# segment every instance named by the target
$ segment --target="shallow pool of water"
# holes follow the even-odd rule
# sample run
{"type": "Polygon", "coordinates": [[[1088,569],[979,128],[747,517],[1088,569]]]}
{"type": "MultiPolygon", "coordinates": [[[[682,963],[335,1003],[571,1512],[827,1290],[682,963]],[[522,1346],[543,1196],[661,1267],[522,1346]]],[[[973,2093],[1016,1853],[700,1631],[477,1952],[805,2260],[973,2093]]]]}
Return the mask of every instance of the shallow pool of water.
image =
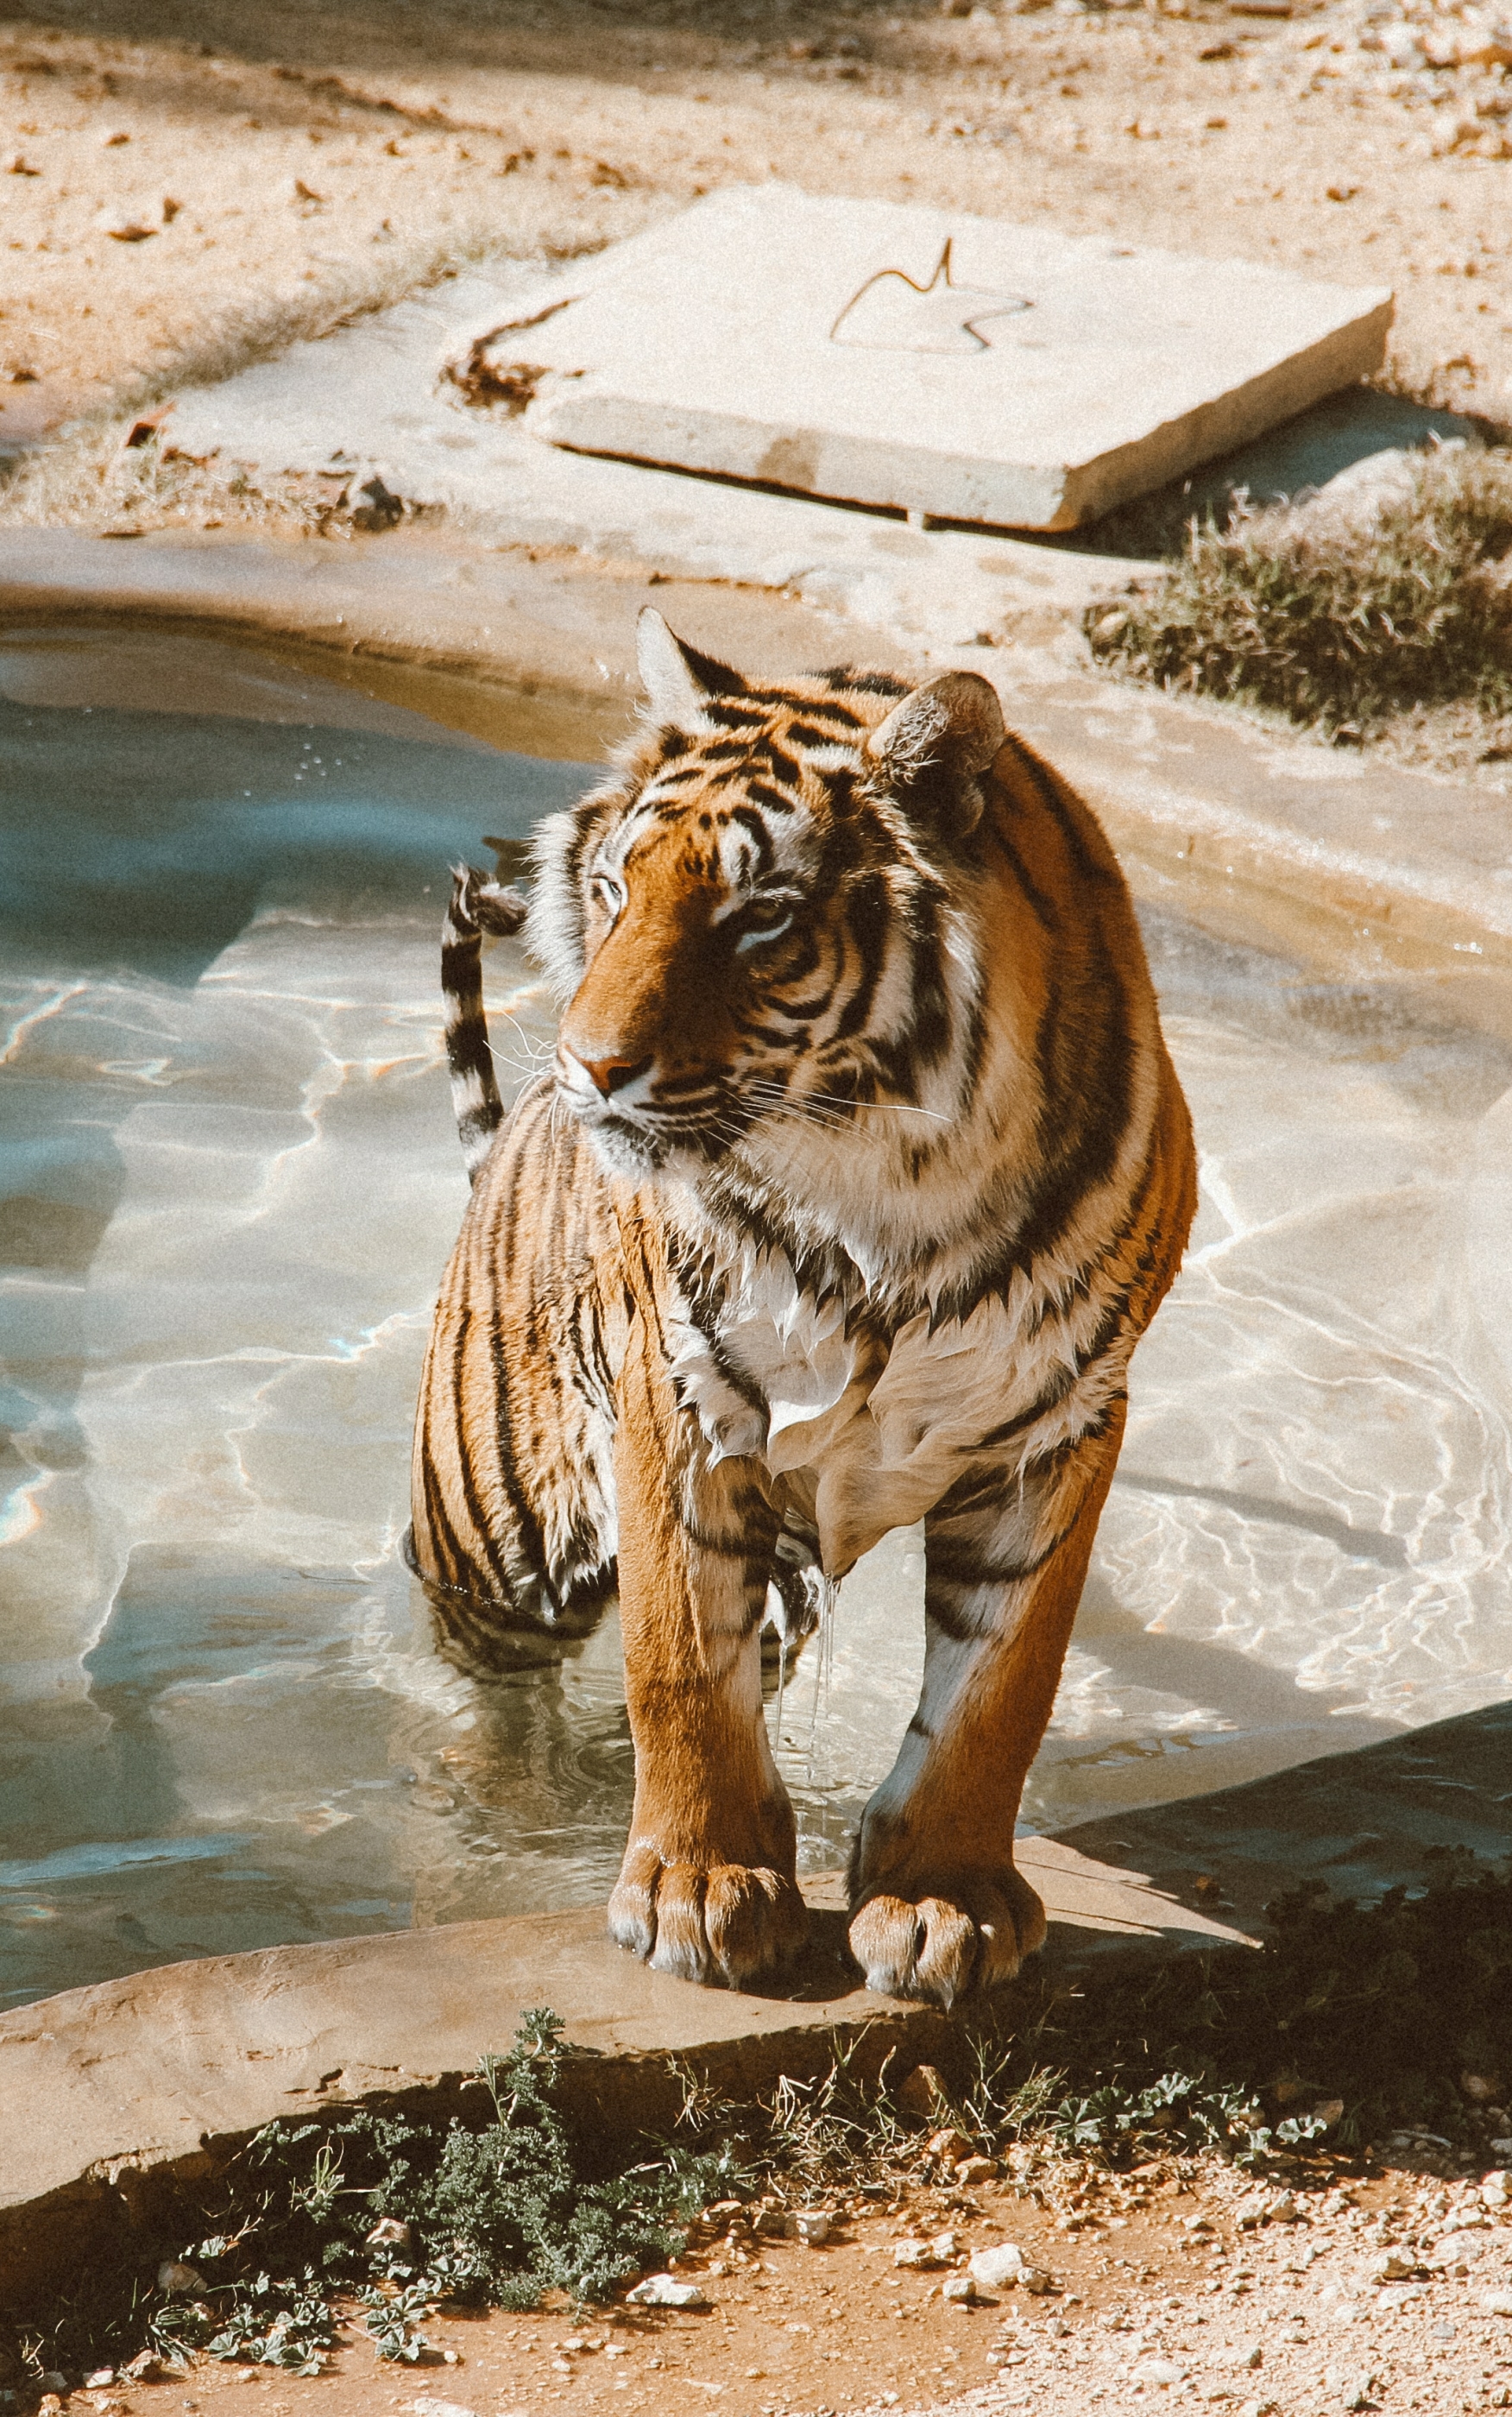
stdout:
{"type": "MultiPolygon", "coordinates": [[[[300,667],[203,640],[15,631],[0,644],[1,1429],[0,1458],[0,1999],[10,2001],[185,1955],[598,1899],[615,1872],[632,1789],[614,1621],[554,1665],[478,1687],[436,1659],[423,1600],[400,1562],[410,1418],[432,1291],[466,1197],[441,1060],[436,950],[448,861],[579,793],[592,767],[501,751],[300,667]]],[[[1153,918],[1147,936],[1203,1155],[1202,1210],[1184,1276],[1136,1361],[1129,1437],[1025,1819],[1039,1829],[1220,1786],[1512,1694],[1506,1604],[1512,1416],[1512,1051],[1430,1017],[1390,987],[1339,987],[1153,918]]],[[[779,1747],[810,1868],[834,1864],[908,1717],[920,1662],[918,1540],[894,1537],[844,1587],[826,1673],[811,1653],[786,1690],[779,1747]]],[[[488,962],[500,1072],[523,1075],[549,1043],[550,1021],[527,961],[502,944],[488,962]]]]}

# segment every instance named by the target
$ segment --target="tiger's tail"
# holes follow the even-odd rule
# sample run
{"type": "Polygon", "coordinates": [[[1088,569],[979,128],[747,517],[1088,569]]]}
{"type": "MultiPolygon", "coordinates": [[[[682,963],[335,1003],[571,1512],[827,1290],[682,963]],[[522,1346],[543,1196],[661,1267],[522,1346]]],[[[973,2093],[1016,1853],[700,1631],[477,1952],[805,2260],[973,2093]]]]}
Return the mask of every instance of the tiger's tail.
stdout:
{"type": "Polygon", "coordinates": [[[469,1182],[475,1182],[505,1115],[494,1072],[482,993],[480,964],[482,935],[513,936],[522,928],[528,909],[524,898],[470,866],[453,866],[453,889],[443,930],[442,985],[446,1007],[446,1042],[453,1106],[469,1182]]]}

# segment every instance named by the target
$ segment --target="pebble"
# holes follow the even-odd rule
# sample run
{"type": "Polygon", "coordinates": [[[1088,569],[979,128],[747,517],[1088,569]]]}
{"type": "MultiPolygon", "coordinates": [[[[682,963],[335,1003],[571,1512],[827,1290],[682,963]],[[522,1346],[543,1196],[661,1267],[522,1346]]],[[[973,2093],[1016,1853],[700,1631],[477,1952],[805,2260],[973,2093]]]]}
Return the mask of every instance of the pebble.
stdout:
{"type": "Polygon", "coordinates": [[[646,2277],[626,2295],[629,2304],[683,2308],[704,2308],[710,2304],[698,2283],[682,2280],[669,2273],[663,2273],[646,2277]]]}
{"type": "Polygon", "coordinates": [[[1512,2289],[1491,2289],[1481,2293],[1479,2303],[1483,2312],[1489,2315],[1512,2317],[1512,2289]]]}
{"type": "Polygon", "coordinates": [[[959,2244],[955,2231],[947,2230],[934,2237],[930,2245],[933,2257],[941,2263],[951,2263],[958,2255],[959,2244]]]}
{"type": "Polygon", "coordinates": [[[1030,2265],[1022,2268],[1019,2276],[1021,2287],[1032,2295],[1042,2296],[1053,2291],[1056,2288],[1053,2277],[1048,2270],[1030,2265]]]}
{"type": "Polygon", "coordinates": [[[1131,2371],[1131,2379],[1137,2385],[1170,2387],[1178,2385],[1186,2379],[1186,2370],[1172,2362],[1157,2358],[1138,2360],[1131,2371]]]}
{"type": "Polygon", "coordinates": [[[938,2070],[931,2065],[920,2064],[913,2069],[900,2083],[896,2093],[896,2104],[903,2112],[924,2118],[936,2120],[951,2111],[949,2092],[938,2070]]]}
{"type": "Polygon", "coordinates": [[[893,2256],[895,2267],[908,2269],[927,2269],[936,2263],[929,2244],[915,2241],[901,2241],[895,2244],[893,2256]]]}
{"type": "Polygon", "coordinates": [[[432,2395],[422,2395],[410,2403],[415,2417],[476,2417],[476,2413],[465,2405],[432,2395]]]}
{"type": "Polygon", "coordinates": [[[788,2218],[787,2228],[789,2236],[810,2247],[822,2245],[830,2238],[833,2218],[829,2212],[818,2210],[798,2211],[788,2218]]]}
{"type": "Polygon", "coordinates": [[[969,2186],[995,2179],[999,2171],[998,2163],[992,2158],[978,2155],[966,2157],[956,2165],[955,2179],[958,2183],[969,2186]]]}
{"type": "Polygon", "coordinates": [[[942,2298],[947,2303],[970,2305],[977,2297],[976,2285],[970,2272],[950,2276],[942,2287],[942,2298]]]}
{"type": "Polygon", "coordinates": [[[158,2288],[170,2296],[185,2296],[205,2288],[204,2278],[192,2266],[178,2260],[167,2260],[159,2266],[157,2275],[158,2288]]]}
{"type": "Polygon", "coordinates": [[[1370,2261],[1366,2269],[1366,2279],[1377,2285],[1410,2280],[1414,2276],[1416,2270],[1414,2263],[1395,2251],[1386,2251],[1370,2261]]]}
{"type": "Polygon", "coordinates": [[[958,2129],[946,2128],[935,2132],[927,2142],[926,2154],[955,2166],[965,2161],[971,2154],[971,2143],[958,2129]]]}
{"type": "Polygon", "coordinates": [[[1028,2269],[1021,2251],[1017,2245],[1006,2243],[978,2251],[971,2257],[969,2272],[975,2282],[985,2289],[994,2290],[1017,2284],[1028,2269]]]}

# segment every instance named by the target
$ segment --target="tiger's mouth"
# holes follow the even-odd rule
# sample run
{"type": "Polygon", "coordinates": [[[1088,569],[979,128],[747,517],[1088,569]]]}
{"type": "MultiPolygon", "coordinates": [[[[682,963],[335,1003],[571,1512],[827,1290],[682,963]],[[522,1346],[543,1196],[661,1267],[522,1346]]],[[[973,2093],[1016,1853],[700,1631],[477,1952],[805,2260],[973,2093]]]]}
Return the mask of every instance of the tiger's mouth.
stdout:
{"type": "Polygon", "coordinates": [[[565,1051],[559,1053],[555,1087],[611,1172],[636,1177],[660,1173],[695,1173],[718,1163],[740,1141],[761,1113],[760,1102],[743,1099],[737,1087],[722,1079],[718,1085],[702,1084],[695,1094],[668,1101],[651,1095],[647,1077],[604,1087],[565,1051]]]}

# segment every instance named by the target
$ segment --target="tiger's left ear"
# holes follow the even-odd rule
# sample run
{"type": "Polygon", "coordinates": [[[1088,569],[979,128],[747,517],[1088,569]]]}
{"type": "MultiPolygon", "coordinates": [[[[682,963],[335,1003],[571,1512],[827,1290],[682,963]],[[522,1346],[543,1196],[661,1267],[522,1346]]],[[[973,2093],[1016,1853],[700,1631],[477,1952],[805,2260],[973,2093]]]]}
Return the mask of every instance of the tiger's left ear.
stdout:
{"type": "Polygon", "coordinates": [[[973,673],[949,672],[909,693],[869,735],[865,752],[888,787],[914,792],[960,837],[976,826],[984,808],[978,778],[993,761],[1007,736],[997,693],[984,677],[973,673]]]}
{"type": "Polygon", "coordinates": [[[708,727],[704,707],[710,695],[744,693],[748,685],[738,673],[692,648],[674,634],[659,612],[648,605],[640,612],[637,630],[638,669],[655,718],[661,724],[695,731],[708,727]]]}

